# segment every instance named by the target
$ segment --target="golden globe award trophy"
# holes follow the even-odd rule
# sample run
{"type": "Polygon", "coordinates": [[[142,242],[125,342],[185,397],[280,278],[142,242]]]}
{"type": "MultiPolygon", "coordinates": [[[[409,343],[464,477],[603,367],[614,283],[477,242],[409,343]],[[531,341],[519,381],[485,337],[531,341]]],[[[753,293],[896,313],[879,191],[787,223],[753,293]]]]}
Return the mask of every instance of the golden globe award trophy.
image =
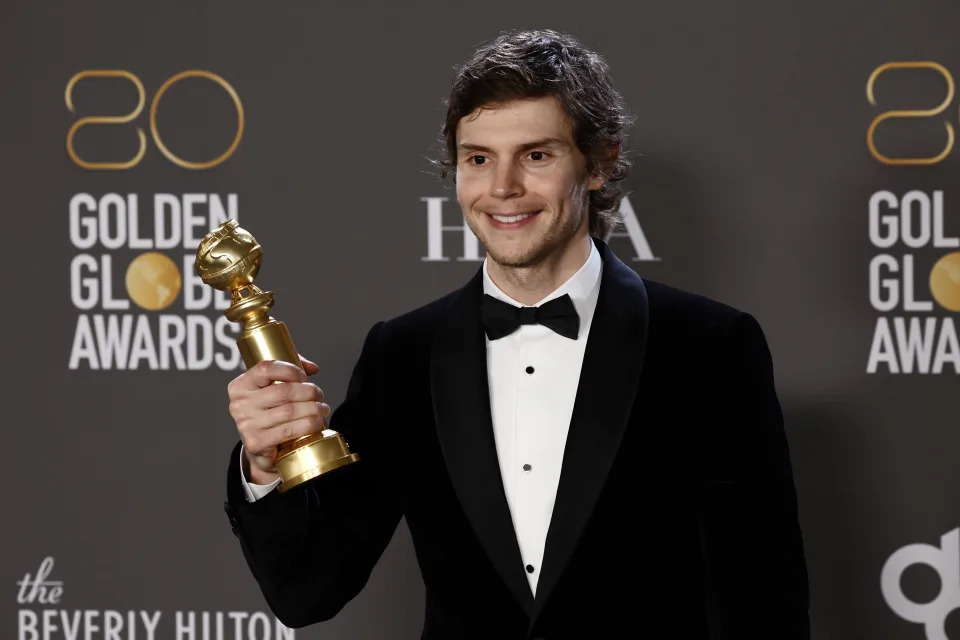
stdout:
{"type": "MultiPolygon", "coordinates": [[[[230,292],[232,304],[224,313],[232,321],[242,323],[241,335],[236,344],[248,369],[263,360],[282,360],[304,368],[285,325],[269,316],[268,312],[274,303],[273,292],[264,292],[252,283],[260,268],[262,249],[251,234],[239,226],[236,220],[230,219],[206,235],[198,247],[195,265],[196,273],[207,285],[230,292]]],[[[281,478],[279,489],[282,492],[327,472],[359,460],[358,454],[351,454],[342,434],[327,428],[319,433],[301,437],[278,446],[275,466],[281,478]]]]}

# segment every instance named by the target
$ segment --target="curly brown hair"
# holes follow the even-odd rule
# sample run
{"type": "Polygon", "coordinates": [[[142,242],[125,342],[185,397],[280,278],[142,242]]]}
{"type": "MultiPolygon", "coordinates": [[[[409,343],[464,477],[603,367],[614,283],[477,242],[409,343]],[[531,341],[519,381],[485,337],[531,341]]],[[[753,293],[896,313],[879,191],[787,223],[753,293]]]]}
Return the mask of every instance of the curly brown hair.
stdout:
{"type": "Polygon", "coordinates": [[[625,154],[626,128],[633,122],[622,97],[613,87],[607,65],[599,55],[587,49],[572,36],[547,29],[504,32],[493,41],[477,50],[472,58],[457,69],[449,96],[444,101],[446,116],[441,132],[440,142],[445,148],[446,158],[433,162],[439,167],[441,180],[456,174],[457,145],[456,131],[459,121],[481,106],[490,107],[510,100],[554,96],[573,120],[576,145],[587,161],[587,169],[591,175],[604,175],[606,182],[602,188],[589,192],[589,234],[604,240],[621,219],[618,209],[625,194],[621,182],[627,175],[631,164],[625,154]]]}

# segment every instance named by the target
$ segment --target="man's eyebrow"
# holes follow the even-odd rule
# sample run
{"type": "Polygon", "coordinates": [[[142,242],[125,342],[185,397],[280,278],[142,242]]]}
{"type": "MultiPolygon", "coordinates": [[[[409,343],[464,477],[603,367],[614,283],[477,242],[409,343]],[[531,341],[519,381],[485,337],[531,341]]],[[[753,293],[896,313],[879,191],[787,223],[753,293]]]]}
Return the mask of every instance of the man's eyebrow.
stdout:
{"type": "MultiPolygon", "coordinates": [[[[569,143],[565,140],[553,136],[544,138],[524,143],[517,146],[517,150],[526,150],[531,148],[549,146],[559,146],[568,147],[569,143]]],[[[459,150],[474,151],[480,151],[489,152],[491,149],[482,145],[467,143],[458,143],[459,150]]]]}

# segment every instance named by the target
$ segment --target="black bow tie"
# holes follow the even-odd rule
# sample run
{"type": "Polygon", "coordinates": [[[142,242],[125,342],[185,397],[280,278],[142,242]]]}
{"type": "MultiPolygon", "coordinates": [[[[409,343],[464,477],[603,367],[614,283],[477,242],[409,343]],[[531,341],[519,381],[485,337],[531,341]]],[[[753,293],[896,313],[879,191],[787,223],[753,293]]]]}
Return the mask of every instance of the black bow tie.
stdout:
{"type": "Polygon", "coordinates": [[[516,331],[522,324],[541,324],[569,339],[577,339],[579,328],[579,317],[569,295],[565,294],[536,307],[517,307],[493,297],[485,293],[481,303],[481,321],[487,336],[492,341],[516,331]]]}

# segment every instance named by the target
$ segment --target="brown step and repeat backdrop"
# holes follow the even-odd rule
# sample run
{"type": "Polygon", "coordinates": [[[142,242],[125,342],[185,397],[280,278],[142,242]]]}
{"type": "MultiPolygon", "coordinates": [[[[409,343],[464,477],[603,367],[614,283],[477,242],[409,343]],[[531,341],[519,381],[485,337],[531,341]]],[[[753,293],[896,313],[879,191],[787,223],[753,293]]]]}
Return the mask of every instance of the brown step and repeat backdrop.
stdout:
{"type": "MultiPolygon", "coordinates": [[[[0,637],[24,640],[416,639],[423,616],[423,587],[407,531],[402,525],[362,594],[331,622],[291,632],[269,613],[222,512],[227,456],[237,437],[226,409],[225,384],[241,370],[223,300],[192,275],[197,239],[226,217],[237,217],[266,248],[259,283],[277,293],[276,316],[288,323],[300,350],[321,365],[318,381],[336,407],[369,327],[457,288],[476,271],[484,254],[464,228],[454,194],[430,172],[452,68],[504,28],[549,27],[572,32],[608,58],[615,81],[638,117],[632,131],[635,168],[623,206],[627,224],[609,240],[615,252],[644,276],[720,299],[757,315],[769,338],[792,448],[811,580],[815,639],[940,640],[960,637],[960,480],[957,470],[960,279],[960,150],[953,142],[960,121],[954,79],[960,72],[960,5],[953,1],[520,3],[11,2],[0,4],[0,173],[3,210],[3,444],[0,637]]],[[[638,630],[670,624],[645,609],[637,587],[638,630]]]]}

